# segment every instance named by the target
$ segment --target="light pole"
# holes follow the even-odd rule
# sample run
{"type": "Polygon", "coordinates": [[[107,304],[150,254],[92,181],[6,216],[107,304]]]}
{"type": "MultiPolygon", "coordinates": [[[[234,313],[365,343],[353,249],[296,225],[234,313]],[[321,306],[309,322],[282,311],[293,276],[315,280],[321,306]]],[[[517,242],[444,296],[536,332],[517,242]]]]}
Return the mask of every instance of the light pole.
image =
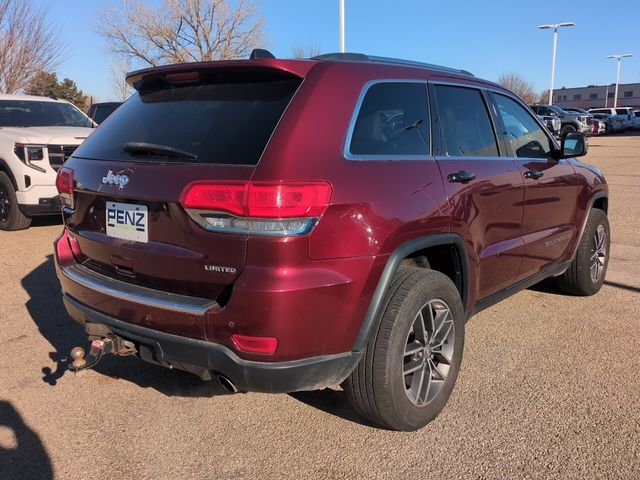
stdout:
{"type": "Polygon", "coordinates": [[[339,7],[340,41],[340,52],[343,53],[345,52],[345,0],[339,0],[339,7]]]}
{"type": "Polygon", "coordinates": [[[549,93],[549,98],[548,102],[551,106],[552,101],[554,85],[555,69],[556,58],[557,42],[557,35],[559,27],[568,27],[576,25],[572,22],[562,22],[564,23],[552,24],[546,24],[537,26],[540,29],[546,29],[553,28],[554,30],[553,47],[552,56],[551,73],[551,77],[549,93]]]}
{"type": "Polygon", "coordinates": [[[632,54],[615,54],[611,55],[608,55],[607,58],[613,58],[617,59],[617,74],[615,87],[614,102],[614,108],[616,108],[617,104],[619,84],[620,74],[621,63],[621,59],[627,57],[632,57],[632,54]]]}

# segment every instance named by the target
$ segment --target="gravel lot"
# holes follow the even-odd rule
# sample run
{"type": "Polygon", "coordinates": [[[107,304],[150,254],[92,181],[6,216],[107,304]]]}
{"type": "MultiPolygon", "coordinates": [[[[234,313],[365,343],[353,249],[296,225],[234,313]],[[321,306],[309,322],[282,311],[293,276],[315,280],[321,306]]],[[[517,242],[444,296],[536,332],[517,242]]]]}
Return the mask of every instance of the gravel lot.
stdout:
{"type": "Polygon", "coordinates": [[[462,372],[449,404],[435,422],[416,433],[387,432],[364,424],[350,411],[340,392],[330,390],[289,395],[246,394],[229,396],[191,375],[145,364],[134,358],[105,358],[95,370],[76,376],[64,371],[69,348],[84,341],[83,331],[68,319],[61,302],[51,254],[52,242],[62,227],[54,220],[39,220],[29,231],[0,234],[0,479],[161,478],[472,478],[640,478],[640,233],[640,135],[621,135],[591,139],[587,161],[603,168],[611,187],[610,213],[613,241],[607,283],[598,295],[588,298],[565,297],[542,285],[523,292],[476,316],[468,325],[462,372]]]}

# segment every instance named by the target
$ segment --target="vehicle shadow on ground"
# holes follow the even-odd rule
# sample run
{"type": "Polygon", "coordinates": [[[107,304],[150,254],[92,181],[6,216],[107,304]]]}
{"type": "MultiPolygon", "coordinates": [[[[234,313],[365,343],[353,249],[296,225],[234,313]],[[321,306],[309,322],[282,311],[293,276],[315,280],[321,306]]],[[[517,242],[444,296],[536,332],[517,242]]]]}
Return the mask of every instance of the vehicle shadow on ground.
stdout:
{"type": "MultiPolygon", "coordinates": [[[[530,287],[528,290],[555,295],[564,296],[569,295],[561,291],[556,285],[553,278],[548,278],[530,287]]],[[[625,290],[636,293],[640,293],[640,287],[635,286],[613,281],[607,280],[605,278],[604,285],[607,286],[625,290]]]]}
{"type": "Polygon", "coordinates": [[[0,400],[0,478],[13,479],[32,479],[45,480],[53,478],[52,464],[45,448],[37,434],[26,425],[18,412],[9,401],[0,400]]]}
{"type": "Polygon", "coordinates": [[[31,227],[42,227],[47,226],[62,225],[62,216],[58,214],[58,215],[37,216],[32,219],[31,227]]]}
{"type": "MultiPolygon", "coordinates": [[[[88,351],[89,343],[82,327],[69,317],[63,304],[59,283],[56,276],[53,255],[49,255],[45,261],[22,279],[22,286],[30,297],[26,304],[27,309],[42,336],[51,344],[54,350],[48,354],[55,365],[54,369],[47,366],[42,368],[42,380],[53,387],[63,375],[74,375],[68,370],[70,350],[77,345],[82,346],[88,351]]],[[[228,394],[216,381],[205,382],[195,375],[180,371],[168,369],[143,362],[133,357],[122,357],[106,356],[93,368],[99,374],[132,382],[144,388],[150,387],[168,396],[205,397],[228,394]]]]}
{"type": "Polygon", "coordinates": [[[546,278],[540,282],[529,287],[527,290],[554,295],[562,296],[566,296],[567,294],[561,291],[555,282],[554,278],[546,278]]]}
{"type": "Polygon", "coordinates": [[[357,424],[380,429],[381,427],[370,422],[357,414],[348,401],[344,392],[327,388],[322,390],[303,392],[295,392],[288,394],[293,398],[309,406],[340,418],[357,424]]]}

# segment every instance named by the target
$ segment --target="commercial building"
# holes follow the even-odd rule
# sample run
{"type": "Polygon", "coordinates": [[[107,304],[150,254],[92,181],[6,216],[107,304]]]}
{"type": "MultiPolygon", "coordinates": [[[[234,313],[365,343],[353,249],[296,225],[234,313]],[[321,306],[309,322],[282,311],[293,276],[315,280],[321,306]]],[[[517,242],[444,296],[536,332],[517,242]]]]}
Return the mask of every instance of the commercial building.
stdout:
{"type": "MultiPolygon", "coordinates": [[[[553,91],[553,103],[561,107],[566,107],[573,106],[587,109],[592,108],[613,107],[615,90],[615,84],[608,85],[590,85],[586,87],[570,88],[563,87],[553,91]]],[[[630,83],[628,84],[619,84],[617,107],[628,106],[640,109],[640,83],[630,83]]]]}

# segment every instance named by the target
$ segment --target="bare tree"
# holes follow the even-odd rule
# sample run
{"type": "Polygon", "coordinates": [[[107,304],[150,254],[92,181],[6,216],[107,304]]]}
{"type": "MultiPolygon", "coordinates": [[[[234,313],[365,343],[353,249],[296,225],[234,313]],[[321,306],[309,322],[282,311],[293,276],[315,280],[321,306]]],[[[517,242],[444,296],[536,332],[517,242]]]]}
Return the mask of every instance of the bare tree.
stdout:
{"type": "Polygon", "coordinates": [[[497,81],[500,84],[515,93],[528,104],[533,104],[538,98],[538,93],[536,92],[534,84],[530,82],[520,75],[515,73],[506,73],[500,75],[497,81]]]}
{"type": "Polygon", "coordinates": [[[7,93],[15,93],[28,85],[35,75],[42,71],[51,71],[60,62],[67,46],[62,42],[54,28],[47,18],[46,10],[35,8],[31,0],[0,0],[0,92],[7,93]]]}
{"type": "Polygon", "coordinates": [[[311,58],[317,56],[321,54],[321,49],[320,45],[312,42],[308,42],[305,44],[301,43],[297,43],[293,45],[292,49],[292,53],[294,58],[311,58]]]}
{"type": "Polygon", "coordinates": [[[230,0],[161,0],[160,4],[154,7],[147,5],[140,0],[125,0],[121,6],[108,6],[101,11],[96,29],[107,41],[109,49],[114,56],[130,60],[134,66],[154,66],[169,63],[228,59],[246,57],[254,47],[260,46],[264,40],[263,18],[257,13],[257,8],[253,0],[237,0],[232,3],[230,0]]]}
{"type": "Polygon", "coordinates": [[[540,93],[538,94],[536,103],[542,104],[546,104],[548,103],[549,91],[547,88],[540,93]]]}
{"type": "Polygon", "coordinates": [[[133,90],[126,81],[126,74],[131,70],[131,66],[130,62],[126,60],[114,61],[111,64],[112,90],[116,101],[124,102],[130,97],[133,92],[133,90]]]}

